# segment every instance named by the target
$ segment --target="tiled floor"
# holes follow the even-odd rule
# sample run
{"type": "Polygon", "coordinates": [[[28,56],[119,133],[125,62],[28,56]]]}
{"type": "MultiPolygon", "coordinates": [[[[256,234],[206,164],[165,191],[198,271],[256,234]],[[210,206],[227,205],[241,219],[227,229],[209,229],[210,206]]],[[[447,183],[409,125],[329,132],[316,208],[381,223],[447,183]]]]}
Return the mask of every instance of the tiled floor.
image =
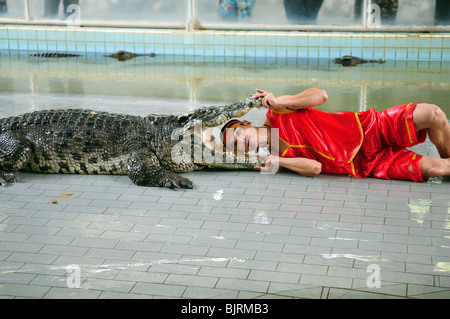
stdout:
{"type": "MultiPolygon", "coordinates": [[[[137,187],[125,176],[101,176],[21,174],[21,181],[0,189],[0,297],[6,298],[323,298],[450,298],[450,273],[449,206],[450,181],[440,180],[425,184],[369,179],[360,180],[345,176],[321,175],[315,178],[306,178],[285,171],[271,176],[249,171],[232,172],[204,171],[185,174],[196,182],[196,190],[177,190],[137,187]]],[[[426,152],[430,149],[427,143],[421,150],[426,152]]]]}

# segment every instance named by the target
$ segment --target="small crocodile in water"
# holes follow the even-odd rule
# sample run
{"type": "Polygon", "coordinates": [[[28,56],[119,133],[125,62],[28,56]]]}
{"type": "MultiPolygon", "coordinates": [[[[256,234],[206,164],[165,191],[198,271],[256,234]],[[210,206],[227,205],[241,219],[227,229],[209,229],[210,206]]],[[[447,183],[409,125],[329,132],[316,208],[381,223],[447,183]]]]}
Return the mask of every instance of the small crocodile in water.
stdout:
{"type": "MultiPolygon", "coordinates": [[[[136,57],[143,56],[155,57],[156,55],[155,53],[145,54],[136,54],[131,52],[119,50],[116,53],[104,56],[114,58],[120,61],[124,61],[129,60],[136,57]]],[[[78,54],[66,53],[48,52],[46,53],[39,53],[31,54],[29,55],[35,57],[48,58],[60,58],[77,57],[82,56],[78,54]]]]}
{"type": "Polygon", "coordinates": [[[124,61],[129,60],[136,57],[143,56],[155,57],[156,55],[155,53],[145,54],[136,54],[131,52],[119,50],[116,53],[108,55],[104,55],[107,57],[115,58],[119,61],[124,61]]]}
{"type": "Polygon", "coordinates": [[[62,58],[73,57],[77,57],[81,56],[79,54],[65,53],[37,53],[29,55],[31,56],[45,58],[62,58]]]}
{"type": "MultiPolygon", "coordinates": [[[[243,158],[233,154],[231,160],[217,161],[206,160],[201,157],[207,144],[202,136],[202,132],[209,128],[221,125],[231,118],[243,116],[253,108],[261,106],[261,98],[255,99],[250,97],[242,101],[227,105],[204,107],[179,116],[171,115],[152,114],[144,117],[78,109],[60,110],[46,110],[0,119],[0,185],[5,185],[9,181],[15,181],[19,170],[24,170],[45,173],[107,174],[127,174],[135,184],[143,186],[154,186],[174,188],[193,188],[193,182],[177,173],[194,171],[207,167],[231,169],[250,169],[257,165],[262,165],[261,160],[249,157],[243,158]],[[200,143],[195,132],[200,129],[200,143]],[[180,136],[186,143],[182,146],[180,136]],[[196,158],[200,153],[200,160],[196,158]]],[[[223,152],[223,148],[215,148],[210,152],[214,158],[217,154],[230,155],[223,152]]]]}
{"type": "Polygon", "coordinates": [[[346,67],[349,66],[355,66],[360,64],[369,63],[379,63],[381,64],[386,62],[386,60],[381,58],[377,60],[368,60],[353,56],[346,55],[341,58],[335,58],[334,61],[335,64],[341,64],[346,67]]]}

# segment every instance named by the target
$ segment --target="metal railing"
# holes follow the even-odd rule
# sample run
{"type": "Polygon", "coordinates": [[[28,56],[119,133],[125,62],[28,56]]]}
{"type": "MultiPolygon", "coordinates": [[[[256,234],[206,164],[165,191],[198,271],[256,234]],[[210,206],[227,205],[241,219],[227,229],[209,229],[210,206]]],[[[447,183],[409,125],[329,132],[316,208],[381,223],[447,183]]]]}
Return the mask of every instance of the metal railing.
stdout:
{"type": "MultiPolygon", "coordinates": [[[[176,29],[183,29],[187,31],[206,30],[237,30],[268,31],[338,31],[403,32],[446,32],[450,31],[450,25],[414,25],[376,24],[369,22],[370,15],[373,14],[371,0],[362,0],[362,12],[360,24],[343,24],[339,25],[331,24],[272,24],[245,22],[232,22],[226,21],[212,22],[204,21],[198,19],[197,0],[185,0],[187,9],[186,19],[177,21],[128,20],[108,19],[87,19],[78,17],[76,26],[83,27],[108,27],[131,28],[153,28],[176,29]]],[[[0,24],[33,25],[68,26],[74,26],[72,21],[54,18],[35,18],[33,15],[33,0],[22,0],[24,3],[24,18],[17,18],[0,16],[0,24]]]]}

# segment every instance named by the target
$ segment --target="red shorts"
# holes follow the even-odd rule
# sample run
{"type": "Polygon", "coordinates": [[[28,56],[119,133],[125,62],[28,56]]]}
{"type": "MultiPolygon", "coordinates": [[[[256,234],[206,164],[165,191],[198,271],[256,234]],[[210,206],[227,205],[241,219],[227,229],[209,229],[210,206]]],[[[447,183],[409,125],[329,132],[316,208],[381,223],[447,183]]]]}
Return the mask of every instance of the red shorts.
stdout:
{"type": "Polygon", "coordinates": [[[353,160],[356,175],[362,177],[371,177],[387,179],[403,179],[422,182],[424,181],[420,170],[419,162],[422,157],[414,152],[407,149],[426,140],[427,134],[426,130],[416,132],[413,120],[413,112],[417,103],[412,103],[397,106],[378,112],[372,109],[357,114],[359,118],[364,131],[364,140],[360,150],[353,160]],[[411,166],[412,172],[409,171],[411,166]]]}

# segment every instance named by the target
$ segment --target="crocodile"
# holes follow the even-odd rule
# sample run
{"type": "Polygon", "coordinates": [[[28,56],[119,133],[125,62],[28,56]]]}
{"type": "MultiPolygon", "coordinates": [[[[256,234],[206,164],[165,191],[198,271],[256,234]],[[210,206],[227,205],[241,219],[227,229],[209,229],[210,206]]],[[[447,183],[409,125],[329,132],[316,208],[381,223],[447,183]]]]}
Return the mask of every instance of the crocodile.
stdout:
{"type": "MultiPolygon", "coordinates": [[[[120,50],[112,54],[106,55],[104,56],[114,58],[120,61],[124,61],[132,59],[136,57],[143,56],[155,57],[156,55],[155,53],[145,54],[138,54],[126,51],[120,50]]],[[[79,57],[82,55],[71,53],[66,53],[50,52],[46,52],[44,53],[38,53],[30,54],[30,56],[44,58],[62,58],[79,57]]]]}
{"type": "Polygon", "coordinates": [[[155,53],[145,54],[138,54],[126,51],[120,50],[116,52],[116,53],[104,56],[109,57],[117,59],[119,61],[124,61],[129,60],[136,57],[143,56],[155,57],[156,55],[155,53]]]}
{"type": "Polygon", "coordinates": [[[350,66],[355,66],[360,64],[369,63],[378,63],[382,64],[386,62],[386,60],[381,58],[377,60],[368,60],[353,56],[346,55],[341,58],[335,58],[334,61],[335,64],[341,64],[345,67],[350,66]]]}
{"type": "Polygon", "coordinates": [[[29,55],[34,57],[49,58],[62,58],[77,57],[82,56],[78,54],[66,53],[58,53],[54,52],[56,53],[39,53],[31,54],[29,55]]]}
{"type": "MultiPolygon", "coordinates": [[[[202,107],[181,115],[151,114],[143,117],[125,114],[112,113],[85,109],[59,109],[38,111],[0,119],[0,183],[3,187],[10,181],[16,181],[20,170],[44,173],[103,174],[115,174],[128,175],[134,184],[141,186],[148,186],[174,188],[193,188],[193,182],[179,174],[202,169],[206,167],[232,169],[249,169],[262,164],[260,159],[248,156],[243,158],[236,154],[232,154],[232,160],[216,161],[195,158],[196,154],[202,154],[207,144],[201,134],[199,143],[195,130],[205,131],[211,128],[219,126],[231,118],[243,116],[253,108],[261,108],[261,98],[250,97],[244,100],[226,105],[202,107]]],[[[222,147],[211,149],[212,156],[230,156],[222,147]]]]}

